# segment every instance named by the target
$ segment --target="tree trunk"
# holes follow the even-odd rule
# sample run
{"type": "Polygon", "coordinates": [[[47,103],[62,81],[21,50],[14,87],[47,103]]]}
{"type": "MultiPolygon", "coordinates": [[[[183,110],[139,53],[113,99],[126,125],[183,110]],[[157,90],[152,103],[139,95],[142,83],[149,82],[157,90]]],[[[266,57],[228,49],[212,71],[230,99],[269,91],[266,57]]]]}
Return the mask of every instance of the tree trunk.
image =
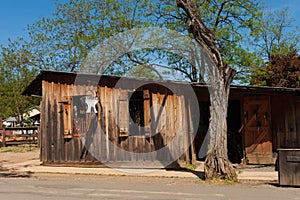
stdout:
{"type": "Polygon", "coordinates": [[[209,180],[218,179],[224,179],[233,181],[237,181],[237,176],[235,170],[230,162],[228,158],[227,145],[227,123],[226,116],[227,118],[228,101],[230,85],[226,88],[224,84],[220,89],[218,85],[224,83],[220,82],[210,88],[210,100],[211,104],[210,111],[211,116],[210,121],[208,133],[210,138],[209,145],[209,150],[205,160],[204,170],[205,174],[205,179],[209,180]]]}
{"type": "Polygon", "coordinates": [[[220,53],[216,46],[214,35],[211,30],[206,27],[195,7],[193,0],[177,0],[177,6],[183,9],[186,13],[190,20],[188,29],[193,35],[195,40],[199,43],[213,63],[209,68],[208,71],[211,80],[209,88],[210,94],[210,100],[211,104],[210,111],[211,116],[210,120],[209,131],[210,140],[209,145],[209,150],[205,162],[205,168],[204,170],[206,179],[225,179],[235,181],[237,180],[236,172],[228,159],[227,148],[227,120],[226,122],[228,104],[228,100],[231,83],[235,74],[235,70],[224,63],[220,53]]]}

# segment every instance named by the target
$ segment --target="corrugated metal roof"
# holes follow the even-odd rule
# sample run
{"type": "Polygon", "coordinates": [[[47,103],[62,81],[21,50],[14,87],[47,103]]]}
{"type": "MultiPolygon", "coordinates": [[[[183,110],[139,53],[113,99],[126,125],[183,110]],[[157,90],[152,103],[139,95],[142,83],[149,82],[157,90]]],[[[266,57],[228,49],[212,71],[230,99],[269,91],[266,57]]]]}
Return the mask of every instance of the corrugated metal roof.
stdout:
{"type": "MultiPolygon", "coordinates": [[[[199,88],[208,88],[208,85],[192,82],[187,82],[159,80],[140,78],[131,77],[113,76],[106,75],[84,74],[79,74],[71,72],[52,71],[42,70],[38,76],[26,87],[22,94],[25,95],[31,95],[42,96],[42,80],[46,80],[46,81],[58,83],[58,82],[63,83],[72,84],[76,81],[81,82],[86,82],[87,80],[94,81],[98,81],[103,78],[112,80],[117,81],[122,78],[130,81],[141,81],[146,83],[154,81],[158,83],[179,84],[184,84],[184,85],[188,84],[194,87],[199,88]]],[[[300,96],[300,88],[287,88],[279,87],[257,86],[245,86],[231,85],[231,92],[252,93],[299,93],[300,96]]]]}

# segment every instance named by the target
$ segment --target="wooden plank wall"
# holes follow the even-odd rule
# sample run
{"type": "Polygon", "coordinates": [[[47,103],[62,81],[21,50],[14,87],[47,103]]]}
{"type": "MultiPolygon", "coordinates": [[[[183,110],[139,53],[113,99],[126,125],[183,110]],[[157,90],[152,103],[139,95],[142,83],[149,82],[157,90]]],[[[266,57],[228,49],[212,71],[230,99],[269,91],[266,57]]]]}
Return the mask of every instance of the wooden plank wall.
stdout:
{"type": "Polygon", "coordinates": [[[55,83],[51,83],[43,81],[42,85],[43,89],[43,99],[41,105],[41,161],[49,163],[54,162],[75,161],[79,161],[79,151],[83,148],[79,138],[75,138],[67,139],[64,138],[64,131],[63,116],[64,112],[63,105],[62,101],[65,101],[68,96],[72,93],[72,87],[65,84],[55,83]]]}
{"type": "Polygon", "coordinates": [[[272,129],[274,141],[273,142],[275,150],[279,148],[300,148],[300,105],[299,101],[296,96],[288,95],[279,95],[271,97],[272,113],[272,129]]]}
{"type": "Polygon", "coordinates": [[[300,185],[300,149],[280,149],[279,152],[279,184],[283,186],[294,186],[299,187],[300,185]]]}
{"type": "MultiPolygon", "coordinates": [[[[139,88],[142,90],[146,89],[150,91],[150,102],[151,109],[149,110],[150,120],[149,128],[150,133],[149,137],[141,136],[134,136],[120,137],[118,123],[118,118],[123,116],[118,116],[118,106],[119,99],[127,95],[129,90],[104,86],[98,86],[97,90],[97,95],[99,99],[98,108],[98,114],[93,116],[87,117],[85,123],[77,122],[82,125],[72,130],[72,137],[65,137],[64,132],[65,127],[64,120],[64,103],[68,103],[68,97],[73,96],[85,95],[87,90],[87,86],[81,85],[71,85],[42,81],[43,93],[43,99],[41,105],[41,117],[42,121],[41,126],[41,160],[45,163],[99,162],[114,161],[157,161],[158,158],[163,158],[167,160],[172,160],[173,152],[172,154],[165,151],[156,151],[169,144],[169,148],[181,150],[185,149],[190,142],[190,135],[187,133],[192,132],[192,127],[189,123],[192,115],[188,112],[187,105],[183,96],[176,96],[166,89],[158,86],[149,86],[146,88],[139,88]],[[145,158],[142,153],[148,153],[145,158]],[[174,137],[179,134],[181,137],[174,137]],[[94,127],[90,129],[87,127],[94,127]]],[[[180,159],[190,162],[189,153],[185,153],[180,159]]],[[[192,157],[195,158],[195,153],[192,149],[192,157]]],[[[70,111],[72,115],[72,108],[70,111]]]]}

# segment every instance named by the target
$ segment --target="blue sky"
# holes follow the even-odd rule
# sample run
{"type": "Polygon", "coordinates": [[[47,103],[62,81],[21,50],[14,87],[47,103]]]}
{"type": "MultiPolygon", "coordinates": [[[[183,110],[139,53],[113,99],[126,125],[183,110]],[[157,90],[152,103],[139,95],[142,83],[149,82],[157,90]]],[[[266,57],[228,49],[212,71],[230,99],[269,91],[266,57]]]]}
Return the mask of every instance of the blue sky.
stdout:
{"type": "MultiPolygon", "coordinates": [[[[32,24],[36,21],[42,17],[50,17],[53,12],[54,12],[55,8],[55,4],[58,0],[0,0],[0,44],[7,44],[8,38],[15,39],[19,36],[26,37],[26,29],[28,24],[32,24]]],[[[63,1],[66,2],[66,0],[63,1]]]]}
{"type": "Polygon", "coordinates": [[[264,0],[267,6],[271,9],[277,10],[280,9],[287,7],[289,8],[290,14],[294,19],[295,20],[295,24],[297,24],[297,26],[300,26],[300,1],[298,0],[264,0]]]}
{"type": "MultiPolygon", "coordinates": [[[[6,45],[9,37],[14,40],[19,36],[26,37],[26,29],[27,25],[33,23],[43,16],[48,17],[54,12],[55,8],[55,2],[58,0],[0,0],[0,44],[6,45]]],[[[267,6],[268,6],[272,9],[278,9],[283,8],[289,6],[292,17],[297,21],[294,23],[300,26],[300,7],[299,0],[265,0],[267,6]]],[[[69,0],[62,0],[63,2],[67,2],[69,0]]]]}

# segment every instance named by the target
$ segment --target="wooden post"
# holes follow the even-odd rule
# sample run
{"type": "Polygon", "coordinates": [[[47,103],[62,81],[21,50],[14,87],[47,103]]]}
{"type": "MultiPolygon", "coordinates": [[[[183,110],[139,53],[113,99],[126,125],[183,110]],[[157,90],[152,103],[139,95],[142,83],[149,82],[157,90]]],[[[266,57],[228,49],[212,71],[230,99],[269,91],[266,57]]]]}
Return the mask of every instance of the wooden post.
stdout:
{"type": "Polygon", "coordinates": [[[2,124],[2,117],[0,115],[0,130],[2,130],[3,129],[2,124]]]}
{"type": "Polygon", "coordinates": [[[191,161],[194,166],[196,163],[196,154],[195,145],[194,141],[195,142],[193,134],[194,134],[194,127],[192,115],[191,103],[192,102],[188,101],[188,113],[189,129],[190,145],[191,151],[191,155],[192,159],[191,161]]]}
{"type": "Polygon", "coordinates": [[[150,126],[151,122],[150,109],[150,94],[149,90],[145,90],[143,91],[144,105],[144,119],[145,135],[148,139],[149,138],[151,137],[151,133],[150,126]]]}
{"type": "Polygon", "coordinates": [[[41,154],[42,142],[42,126],[41,122],[43,121],[43,114],[45,114],[41,112],[43,112],[43,104],[41,100],[40,102],[40,113],[41,111],[40,116],[40,120],[39,122],[40,124],[37,130],[37,134],[38,138],[37,136],[38,142],[38,148],[40,148],[40,159],[41,161],[42,152],[41,154]]]}
{"type": "Polygon", "coordinates": [[[104,90],[105,92],[105,124],[106,140],[106,158],[108,162],[109,160],[109,129],[108,125],[109,127],[108,111],[108,105],[109,103],[107,99],[107,87],[106,85],[104,90]]]}
{"type": "MultiPolygon", "coordinates": [[[[2,124],[2,117],[0,115],[0,131],[2,132],[2,137],[4,135],[3,131],[1,131],[3,129],[2,124]]],[[[3,141],[3,140],[2,139],[2,141],[3,141]]]]}
{"type": "Polygon", "coordinates": [[[6,133],[5,129],[3,129],[3,133],[2,142],[2,146],[5,147],[6,145],[5,137],[6,139],[6,133]]]}
{"type": "Polygon", "coordinates": [[[189,125],[187,117],[188,117],[186,105],[187,105],[185,100],[184,96],[181,96],[180,100],[181,100],[182,117],[183,119],[183,132],[184,141],[185,157],[186,165],[188,166],[190,163],[189,145],[189,129],[188,125],[189,125]]]}

